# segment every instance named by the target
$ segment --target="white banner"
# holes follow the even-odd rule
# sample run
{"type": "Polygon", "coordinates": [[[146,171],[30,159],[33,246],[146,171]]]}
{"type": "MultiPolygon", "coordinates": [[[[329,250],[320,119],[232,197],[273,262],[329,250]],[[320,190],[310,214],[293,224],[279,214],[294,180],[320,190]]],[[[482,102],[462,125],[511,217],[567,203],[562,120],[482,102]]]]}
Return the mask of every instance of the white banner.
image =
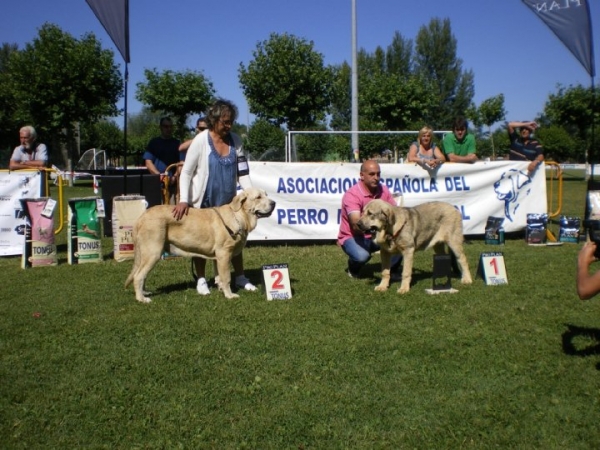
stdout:
{"type": "Polygon", "coordinates": [[[24,198],[36,198],[40,197],[42,182],[42,173],[38,171],[19,171],[0,171],[0,256],[13,255],[19,255],[23,253],[25,231],[24,214],[21,203],[19,199],[24,198]]]}
{"type": "MultiPolygon", "coordinates": [[[[527,213],[547,213],[546,178],[543,164],[531,177],[527,172],[528,162],[507,161],[479,162],[472,164],[447,163],[441,166],[437,172],[431,173],[414,164],[381,164],[382,182],[387,185],[392,193],[403,192],[404,206],[412,206],[431,201],[445,201],[455,206],[463,215],[464,235],[483,235],[488,216],[505,218],[503,226],[506,232],[518,231],[525,228],[527,213]]],[[[360,165],[353,163],[294,163],[250,162],[250,175],[254,186],[264,189],[277,205],[271,217],[259,220],[259,225],[249,236],[249,240],[336,240],[339,227],[341,200],[345,191],[358,181],[360,165]]]]}

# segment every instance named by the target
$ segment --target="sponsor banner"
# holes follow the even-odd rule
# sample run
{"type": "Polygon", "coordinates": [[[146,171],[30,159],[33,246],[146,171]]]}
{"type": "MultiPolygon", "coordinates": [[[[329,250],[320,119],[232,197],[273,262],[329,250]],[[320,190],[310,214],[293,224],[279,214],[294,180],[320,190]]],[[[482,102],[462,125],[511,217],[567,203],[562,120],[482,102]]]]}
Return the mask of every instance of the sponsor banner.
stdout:
{"type": "MultiPolygon", "coordinates": [[[[431,201],[445,201],[456,207],[463,216],[464,235],[484,235],[488,216],[504,218],[503,226],[506,232],[523,230],[526,226],[528,213],[547,214],[546,180],[543,164],[531,177],[527,172],[528,162],[506,161],[480,161],[474,164],[446,163],[435,172],[431,173],[414,164],[381,164],[382,183],[386,184],[392,193],[402,193],[404,206],[412,206],[431,201]]],[[[250,175],[254,186],[265,190],[278,204],[271,217],[259,220],[257,228],[249,235],[249,240],[337,240],[341,209],[341,200],[344,192],[359,180],[360,165],[352,163],[294,163],[250,162],[250,175]]]]}
{"type": "Polygon", "coordinates": [[[19,170],[17,171],[0,171],[0,256],[15,255],[22,255],[25,241],[25,212],[21,203],[20,199],[40,197],[43,177],[40,171],[19,170]]]}

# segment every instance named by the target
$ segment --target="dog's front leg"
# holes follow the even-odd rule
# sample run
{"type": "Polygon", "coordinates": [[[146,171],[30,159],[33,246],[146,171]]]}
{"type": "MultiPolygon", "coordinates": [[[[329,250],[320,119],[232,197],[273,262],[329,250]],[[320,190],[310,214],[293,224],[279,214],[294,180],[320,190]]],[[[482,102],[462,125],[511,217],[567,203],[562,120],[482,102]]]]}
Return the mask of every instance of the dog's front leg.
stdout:
{"type": "Polygon", "coordinates": [[[381,277],[381,281],[379,285],[375,287],[375,291],[385,291],[388,289],[390,282],[391,260],[391,254],[386,251],[382,249],[380,251],[382,272],[381,277]]]}
{"type": "Polygon", "coordinates": [[[231,253],[228,252],[224,254],[222,253],[216,255],[218,274],[219,282],[218,280],[219,288],[222,290],[225,297],[229,299],[234,298],[238,298],[239,296],[231,291],[231,274],[230,267],[231,257],[231,253]]]}

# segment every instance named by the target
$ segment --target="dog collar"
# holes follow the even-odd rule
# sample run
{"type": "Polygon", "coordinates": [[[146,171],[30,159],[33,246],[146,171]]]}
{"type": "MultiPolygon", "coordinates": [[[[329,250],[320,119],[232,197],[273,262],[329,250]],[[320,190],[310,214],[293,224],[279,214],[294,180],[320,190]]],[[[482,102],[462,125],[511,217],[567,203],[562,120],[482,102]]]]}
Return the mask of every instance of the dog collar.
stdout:
{"type": "Polygon", "coordinates": [[[243,231],[243,227],[239,222],[234,213],[234,216],[235,220],[239,227],[239,230],[236,232],[232,232],[234,231],[230,228],[228,226],[225,222],[218,210],[214,206],[212,209],[214,210],[220,219],[229,234],[232,238],[236,238],[234,237],[239,234],[243,231]]]}
{"type": "Polygon", "coordinates": [[[397,238],[397,237],[400,233],[404,226],[404,225],[394,234],[388,235],[387,240],[390,241],[391,241],[397,238]]]}

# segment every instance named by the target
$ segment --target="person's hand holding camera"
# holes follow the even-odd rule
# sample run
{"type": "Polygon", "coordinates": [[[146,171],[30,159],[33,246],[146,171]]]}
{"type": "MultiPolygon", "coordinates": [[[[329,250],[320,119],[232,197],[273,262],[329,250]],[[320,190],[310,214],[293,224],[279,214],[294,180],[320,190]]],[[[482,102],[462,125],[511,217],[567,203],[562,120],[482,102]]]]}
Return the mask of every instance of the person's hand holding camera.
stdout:
{"type": "Polygon", "coordinates": [[[595,254],[597,250],[597,244],[592,241],[587,241],[584,245],[580,251],[578,257],[578,265],[583,266],[587,268],[593,262],[597,261],[595,254]]]}
{"type": "Polygon", "coordinates": [[[577,292],[581,300],[589,299],[600,292],[600,271],[596,271],[593,275],[589,273],[589,266],[600,258],[596,254],[600,248],[595,241],[589,241],[584,244],[578,255],[577,272],[577,292]]]}

